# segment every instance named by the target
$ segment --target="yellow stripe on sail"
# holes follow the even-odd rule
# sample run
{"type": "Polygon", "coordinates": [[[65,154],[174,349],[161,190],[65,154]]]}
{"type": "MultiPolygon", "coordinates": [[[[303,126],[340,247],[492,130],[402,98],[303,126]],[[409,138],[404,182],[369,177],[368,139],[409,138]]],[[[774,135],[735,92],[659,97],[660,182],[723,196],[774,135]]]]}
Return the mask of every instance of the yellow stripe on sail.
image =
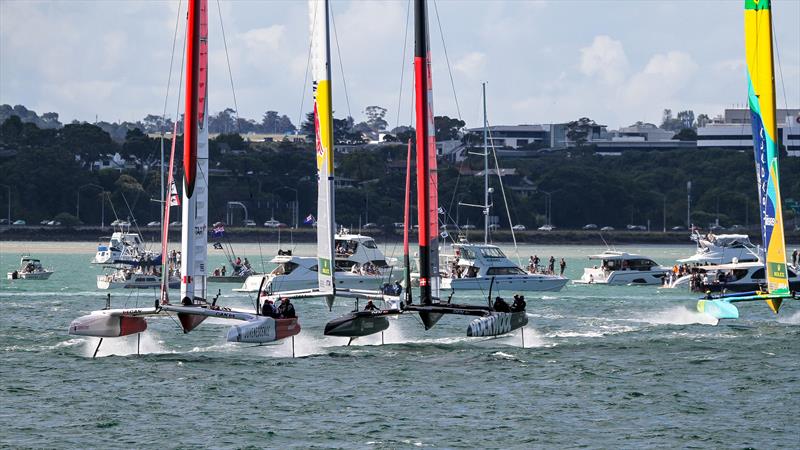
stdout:
{"type": "Polygon", "coordinates": [[[317,113],[316,117],[319,122],[318,136],[319,142],[317,150],[317,167],[321,175],[333,176],[333,142],[332,125],[330,120],[331,116],[331,106],[330,101],[331,97],[329,80],[320,80],[317,82],[316,103],[317,113]]]}
{"type": "Polygon", "coordinates": [[[745,28],[746,62],[748,72],[755,92],[758,97],[759,110],[765,130],[773,142],[777,142],[774,104],[775,106],[773,75],[773,65],[771,43],[771,22],[769,9],[754,10],[749,8],[745,13],[745,28]]]}

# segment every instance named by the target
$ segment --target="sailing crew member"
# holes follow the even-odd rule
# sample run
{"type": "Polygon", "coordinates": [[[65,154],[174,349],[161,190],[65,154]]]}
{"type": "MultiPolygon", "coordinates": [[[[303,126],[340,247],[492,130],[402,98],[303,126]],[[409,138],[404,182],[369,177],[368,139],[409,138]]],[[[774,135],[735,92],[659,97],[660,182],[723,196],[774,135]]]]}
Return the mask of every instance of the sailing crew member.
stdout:
{"type": "Polygon", "coordinates": [[[372,300],[368,300],[368,301],[364,309],[364,311],[379,311],[379,308],[375,305],[374,304],[372,300]]]}
{"type": "Polygon", "coordinates": [[[512,305],[511,306],[511,312],[520,312],[525,311],[526,307],[526,303],[524,299],[524,296],[517,294],[515,295],[514,296],[514,301],[512,305]]]}
{"type": "Polygon", "coordinates": [[[509,306],[506,301],[502,298],[498,296],[495,300],[493,307],[494,311],[499,312],[510,312],[510,310],[509,306]]]}
{"type": "Polygon", "coordinates": [[[272,300],[266,299],[263,304],[261,314],[268,317],[276,318],[277,314],[272,300]]]}
{"type": "Polygon", "coordinates": [[[293,304],[290,301],[288,297],[283,297],[281,300],[281,304],[278,309],[278,311],[280,318],[297,318],[293,304]]]}

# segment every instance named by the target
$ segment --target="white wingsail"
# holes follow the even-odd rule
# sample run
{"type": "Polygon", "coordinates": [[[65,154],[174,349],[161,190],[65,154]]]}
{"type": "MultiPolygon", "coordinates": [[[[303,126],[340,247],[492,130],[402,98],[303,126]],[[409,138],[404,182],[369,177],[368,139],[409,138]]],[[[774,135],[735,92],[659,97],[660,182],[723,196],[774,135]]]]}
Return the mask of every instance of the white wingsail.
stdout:
{"type": "Polygon", "coordinates": [[[207,1],[201,1],[199,7],[199,45],[194,55],[189,55],[187,66],[187,86],[196,86],[196,90],[187,87],[187,116],[191,113],[197,114],[196,119],[184,118],[184,165],[185,181],[183,185],[183,192],[181,262],[181,299],[206,299],[208,199],[208,123],[207,119],[208,107],[207,102],[208,28],[207,1]],[[195,85],[188,77],[195,73],[197,77],[195,85]],[[196,73],[191,64],[196,63],[196,73]],[[196,62],[191,60],[197,58],[196,62]]]}
{"type": "Polygon", "coordinates": [[[314,112],[316,143],[316,153],[318,184],[317,250],[319,290],[321,294],[334,295],[334,285],[335,257],[334,250],[335,215],[334,206],[334,177],[333,154],[332,104],[330,64],[330,46],[328,30],[328,0],[309,0],[312,76],[314,95],[314,112]]]}

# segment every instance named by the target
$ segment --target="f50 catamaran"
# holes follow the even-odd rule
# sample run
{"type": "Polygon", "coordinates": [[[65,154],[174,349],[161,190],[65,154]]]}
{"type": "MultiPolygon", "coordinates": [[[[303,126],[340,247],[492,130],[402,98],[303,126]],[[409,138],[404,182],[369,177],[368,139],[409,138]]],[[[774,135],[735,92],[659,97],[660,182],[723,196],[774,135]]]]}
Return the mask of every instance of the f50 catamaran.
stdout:
{"type": "MultiPolygon", "coordinates": [[[[174,305],[169,302],[166,281],[162,282],[161,300],[156,299],[152,307],[124,309],[111,309],[109,304],[103,309],[75,319],[70,325],[69,334],[101,338],[95,351],[95,357],[104,338],[126,336],[144,332],[147,327],[145,317],[170,312],[176,313],[185,333],[190,332],[208,317],[239,320],[246,323],[231,328],[227,334],[227,341],[232,342],[265,343],[296,335],[301,331],[297,318],[275,318],[261,315],[258,303],[254,312],[242,311],[218,307],[215,301],[207,303],[207,284],[208,164],[208,108],[207,100],[208,38],[207,0],[190,0],[187,23],[185,120],[184,127],[184,170],[182,230],[181,289],[181,305],[174,305]]],[[[170,179],[168,196],[171,201],[165,202],[165,219],[161,224],[166,230],[170,208],[177,193],[173,193],[174,182],[170,179]]],[[[166,248],[167,234],[165,229],[162,239],[162,246],[166,248]]],[[[170,165],[174,162],[174,142],[170,165]]],[[[162,277],[168,276],[168,270],[162,270],[162,277]]]]}
{"type": "Polygon", "coordinates": [[[734,302],[764,300],[777,315],[784,299],[794,298],[796,293],[791,292],[788,279],[779,180],[775,91],[774,87],[773,42],[770,0],[745,0],[745,40],[748,83],[748,102],[751,115],[763,244],[760,260],[766,262],[766,290],[723,295],[698,301],[697,309],[718,319],[735,319],[740,316],[734,302]]]}
{"type": "MultiPolygon", "coordinates": [[[[527,317],[524,311],[506,312],[495,311],[492,306],[461,305],[440,301],[439,245],[439,218],[437,167],[432,101],[431,56],[428,41],[427,4],[426,0],[414,0],[415,44],[414,69],[415,75],[417,195],[419,254],[419,302],[415,303],[408,290],[399,310],[367,312],[355,312],[329,322],[325,329],[334,328],[341,331],[337,336],[362,336],[385,330],[385,315],[406,312],[418,312],[426,330],[432,328],[444,314],[478,316],[467,328],[467,336],[494,336],[507,333],[527,324],[527,317]],[[351,335],[348,324],[359,321],[362,326],[352,328],[360,334],[351,335]]],[[[406,268],[408,274],[409,257],[406,243],[404,251],[406,268]]],[[[406,205],[405,226],[406,234],[409,227],[408,205],[406,205]]]]}

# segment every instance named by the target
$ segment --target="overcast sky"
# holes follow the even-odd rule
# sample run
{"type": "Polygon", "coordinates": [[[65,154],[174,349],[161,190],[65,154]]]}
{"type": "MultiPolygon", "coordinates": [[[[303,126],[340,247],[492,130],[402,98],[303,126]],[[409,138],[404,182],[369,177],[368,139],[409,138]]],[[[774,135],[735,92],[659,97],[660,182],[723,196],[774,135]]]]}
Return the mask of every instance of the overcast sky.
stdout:
{"type": "MultiPolygon", "coordinates": [[[[689,109],[714,116],[727,107],[746,103],[743,37],[743,0],[608,1],[604,0],[520,1],[436,0],[456,93],[454,97],[433,2],[429,3],[435,114],[457,117],[456,97],[468,126],[480,126],[480,81],[487,81],[489,119],[491,124],[551,123],[587,116],[615,128],[641,120],[659,123],[663,108],[689,109]]],[[[39,113],[59,112],[62,120],[139,120],[148,113],[161,114],[165,101],[179,0],[62,1],[0,0],[0,103],[23,104],[39,113]]],[[[210,0],[210,112],[234,106],[220,24],[221,11],[240,116],[259,120],[267,109],[287,114],[296,124],[302,112],[312,108],[304,81],[308,51],[308,17],[306,1],[222,0],[210,0]]],[[[411,80],[412,32],[408,36],[405,63],[402,59],[409,1],[332,1],[338,44],[333,40],[335,116],[362,119],[365,106],[385,106],[390,127],[400,124],[411,123],[411,80]],[[406,68],[400,99],[401,68],[406,68]],[[349,96],[345,96],[342,68],[349,96]]],[[[774,24],[783,75],[776,74],[779,107],[800,107],[800,0],[773,1],[774,24]]],[[[176,95],[186,4],[184,0],[167,114],[173,117],[178,106],[176,95]]]]}

